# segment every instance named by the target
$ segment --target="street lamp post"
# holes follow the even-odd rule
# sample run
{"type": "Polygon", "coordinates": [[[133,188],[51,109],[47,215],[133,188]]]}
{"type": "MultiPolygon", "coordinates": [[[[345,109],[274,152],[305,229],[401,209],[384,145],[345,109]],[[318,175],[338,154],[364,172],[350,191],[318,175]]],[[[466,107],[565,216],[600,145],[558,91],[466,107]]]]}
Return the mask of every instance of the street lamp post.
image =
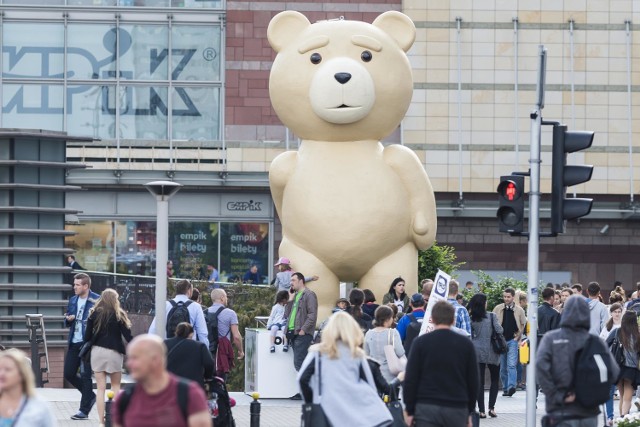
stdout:
{"type": "Polygon", "coordinates": [[[156,246],[156,277],[155,300],[156,334],[165,339],[166,331],[166,309],[167,283],[166,266],[168,259],[168,226],[169,200],[174,194],[178,192],[182,185],[171,181],[154,181],[144,185],[147,190],[156,198],[157,202],[156,246]]]}

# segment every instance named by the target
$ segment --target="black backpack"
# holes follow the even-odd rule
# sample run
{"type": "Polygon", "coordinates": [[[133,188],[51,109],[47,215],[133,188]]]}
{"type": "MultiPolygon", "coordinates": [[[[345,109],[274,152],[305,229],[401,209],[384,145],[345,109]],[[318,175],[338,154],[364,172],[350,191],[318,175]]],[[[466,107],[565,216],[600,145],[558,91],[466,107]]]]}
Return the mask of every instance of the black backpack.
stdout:
{"type": "Polygon", "coordinates": [[[216,359],[216,355],[218,347],[219,339],[218,318],[219,314],[227,307],[222,306],[214,313],[207,311],[205,318],[207,327],[209,342],[209,350],[212,354],[214,358],[214,362],[216,359]]]}
{"type": "Polygon", "coordinates": [[[405,350],[405,354],[408,356],[412,343],[419,335],[421,327],[421,319],[417,319],[413,314],[410,313],[406,315],[410,318],[410,322],[407,326],[406,332],[405,334],[405,338],[403,342],[403,346],[405,350]]]}
{"type": "Polygon", "coordinates": [[[169,300],[172,307],[167,316],[166,334],[167,338],[171,338],[175,336],[175,333],[177,325],[183,322],[191,323],[188,307],[193,301],[189,300],[185,302],[177,302],[173,300],[169,300]]]}
{"type": "Polygon", "coordinates": [[[598,336],[589,335],[582,350],[577,352],[574,373],[574,389],[577,403],[586,408],[592,408],[604,403],[609,399],[610,387],[616,380],[612,374],[612,365],[610,351],[598,336]]]}
{"type": "MultiPolygon", "coordinates": [[[[188,419],[188,409],[189,387],[190,380],[178,377],[177,394],[177,399],[181,414],[186,423],[188,419]]],[[[122,421],[122,425],[126,427],[124,423],[124,415],[129,405],[135,390],[135,384],[131,384],[124,387],[122,392],[118,398],[118,411],[122,421]]]]}

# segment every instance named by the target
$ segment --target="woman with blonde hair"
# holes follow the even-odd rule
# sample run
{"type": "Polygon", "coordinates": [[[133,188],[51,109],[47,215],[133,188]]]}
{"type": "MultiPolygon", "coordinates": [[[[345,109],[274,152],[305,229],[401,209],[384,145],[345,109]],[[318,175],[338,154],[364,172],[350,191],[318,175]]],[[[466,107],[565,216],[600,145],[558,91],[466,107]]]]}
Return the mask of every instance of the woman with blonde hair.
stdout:
{"type": "Polygon", "coordinates": [[[128,342],[132,341],[131,324],[125,311],[121,308],[118,294],[115,290],[107,288],[103,292],[91,311],[88,319],[84,338],[85,342],[93,342],[91,349],[91,366],[95,374],[97,386],[97,403],[99,422],[104,423],[106,379],[108,373],[111,380],[111,390],[117,394],[120,389],[123,358],[125,350],[122,337],[128,342]]]}
{"type": "Polygon", "coordinates": [[[337,312],[329,318],[324,329],[321,342],[309,348],[309,352],[298,374],[300,388],[306,404],[314,403],[320,405],[329,423],[334,426],[347,425],[367,427],[390,426],[392,422],[391,415],[378,395],[373,377],[362,347],[364,336],[358,323],[346,312],[337,312]],[[354,411],[353,408],[366,408],[366,411],[354,411]]]}
{"type": "Polygon", "coordinates": [[[35,392],[35,379],[30,365],[30,361],[22,351],[15,349],[11,349],[0,352],[0,426],[25,427],[56,427],[55,419],[49,408],[47,403],[36,397],[35,392]]]}

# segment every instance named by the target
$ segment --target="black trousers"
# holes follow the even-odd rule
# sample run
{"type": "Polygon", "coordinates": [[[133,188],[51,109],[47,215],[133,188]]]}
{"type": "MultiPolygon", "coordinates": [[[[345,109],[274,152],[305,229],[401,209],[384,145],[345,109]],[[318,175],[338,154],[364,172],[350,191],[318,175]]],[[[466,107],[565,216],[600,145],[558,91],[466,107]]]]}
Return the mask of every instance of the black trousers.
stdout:
{"type": "Polygon", "coordinates": [[[489,409],[494,409],[497,398],[499,385],[498,384],[500,370],[499,365],[495,365],[482,363],[479,363],[480,383],[478,395],[478,404],[479,412],[485,412],[484,388],[485,378],[485,367],[489,368],[491,382],[489,396],[489,409]]]}
{"type": "Polygon", "coordinates": [[[70,343],[64,363],[64,379],[68,381],[71,385],[81,392],[80,411],[88,416],[95,401],[96,396],[93,391],[92,384],[92,371],[90,363],[85,363],[80,360],[79,353],[83,343],[70,343]]]}

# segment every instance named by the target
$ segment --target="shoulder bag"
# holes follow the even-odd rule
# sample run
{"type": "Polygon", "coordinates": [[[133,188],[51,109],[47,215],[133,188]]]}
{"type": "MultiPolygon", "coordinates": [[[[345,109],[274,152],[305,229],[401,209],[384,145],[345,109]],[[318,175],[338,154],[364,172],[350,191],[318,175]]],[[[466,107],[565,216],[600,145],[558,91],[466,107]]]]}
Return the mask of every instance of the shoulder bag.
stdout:
{"type": "Polygon", "coordinates": [[[620,367],[624,366],[625,360],[626,360],[624,347],[619,338],[619,329],[617,329],[613,341],[611,345],[610,350],[616,362],[620,367]]]}
{"type": "Polygon", "coordinates": [[[503,334],[496,332],[495,323],[495,318],[496,316],[492,313],[489,314],[491,321],[492,332],[491,337],[491,346],[494,352],[498,354],[505,354],[507,351],[507,344],[503,334]]]}
{"type": "Polygon", "coordinates": [[[387,344],[384,347],[384,352],[387,363],[389,370],[392,375],[397,375],[401,372],[405,371],[407,362],[406,354],[399,358],[396,354],[395,349],[395,335],[390,327],[388,330],[387,344]]]}
{"type": "MultiPolygon", "coordinates": [[[[302,406],[302,420],[301,427],[332,427],[328,420],[324,411],[319,403],[304,403],[302,406]]],[[[318,402],[320,402],[322,395],[321,366],[321,354],[318,352],[315,358],[315,371],[318,383],[318,402]]]]}
{"type": "Polygon", "coordinates": [[[404,414],[402,405],[399,401],[395,387],[392,387],[390,395],[388,397],[388,401],[385,402],[387,408],[391,414],[393,420],[391,425],[388,427],[408,427],[404,420],[404,414]]]}

